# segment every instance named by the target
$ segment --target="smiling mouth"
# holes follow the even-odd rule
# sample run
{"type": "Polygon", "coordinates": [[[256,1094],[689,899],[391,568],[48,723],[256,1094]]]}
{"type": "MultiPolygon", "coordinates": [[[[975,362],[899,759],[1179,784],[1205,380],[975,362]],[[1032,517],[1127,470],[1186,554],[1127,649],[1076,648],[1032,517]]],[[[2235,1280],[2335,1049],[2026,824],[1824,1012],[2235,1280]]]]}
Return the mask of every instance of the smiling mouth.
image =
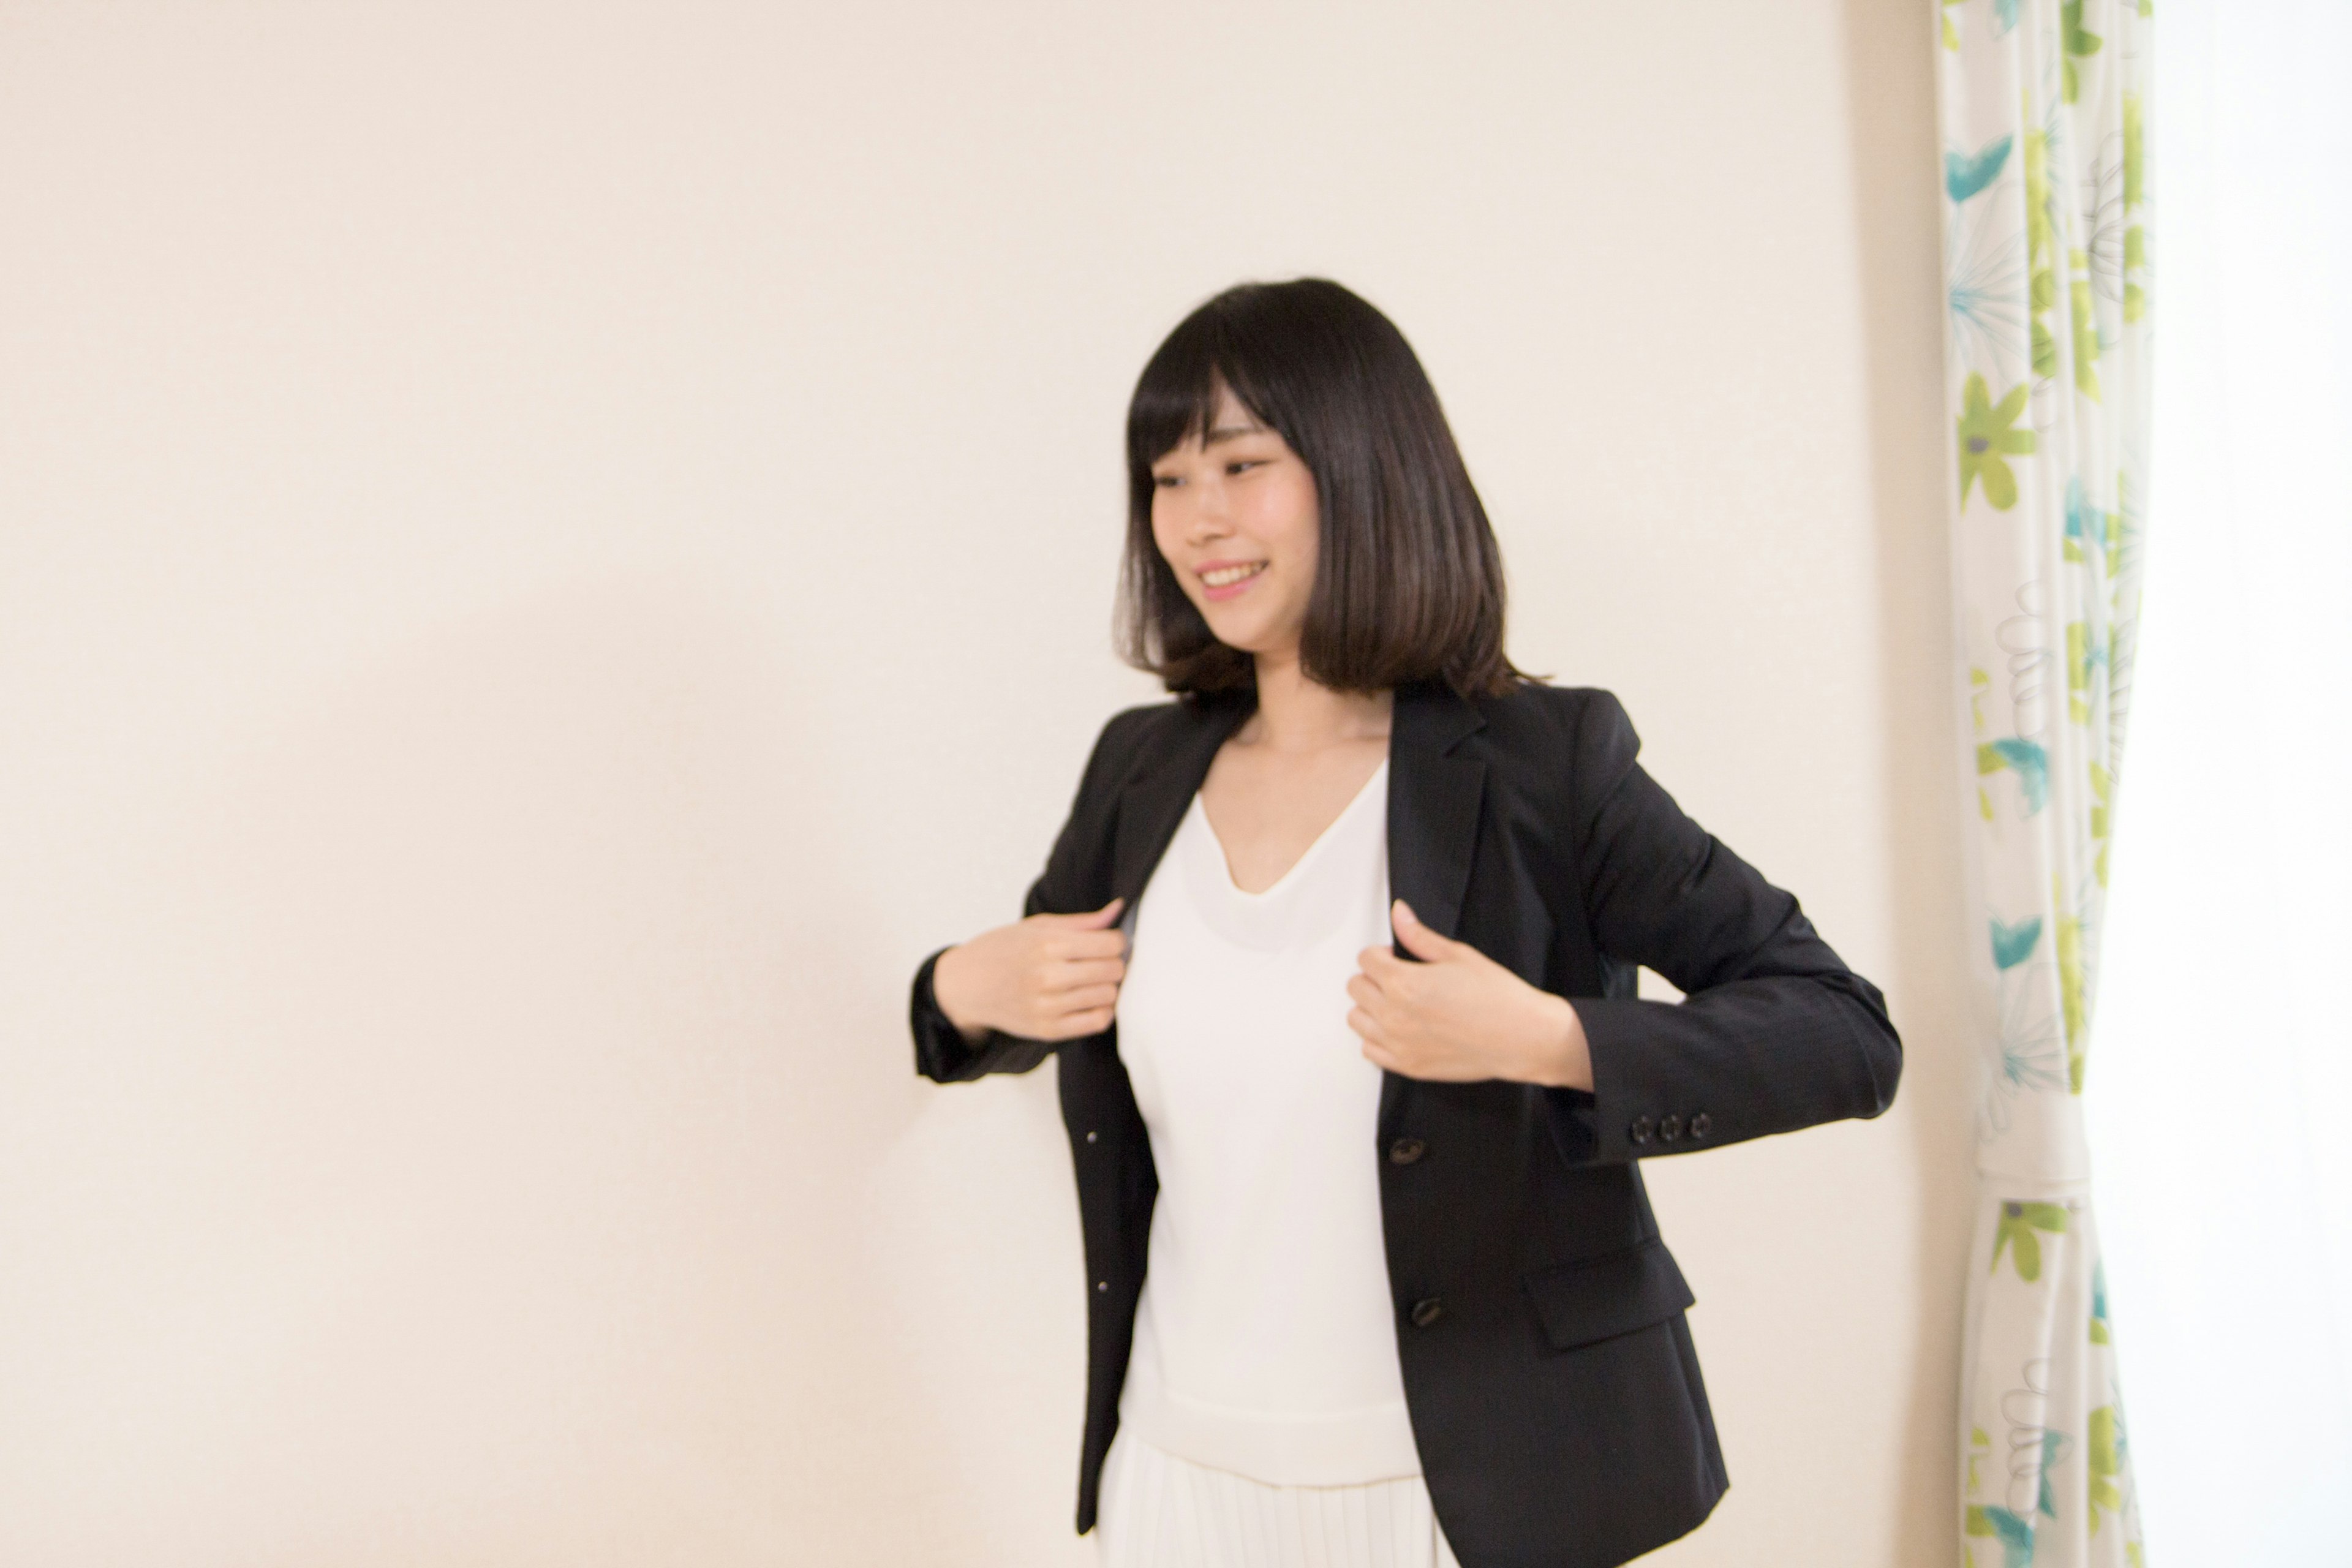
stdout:
{"type": "Polygon", "coordinates": [[[1267,563],[1262,562],[1246,565],[1222,568],[1201,574],[1201,580],[1207,587],[1215,588],[1228,586],[1254,576],[1265,569],[1267,563]]]}

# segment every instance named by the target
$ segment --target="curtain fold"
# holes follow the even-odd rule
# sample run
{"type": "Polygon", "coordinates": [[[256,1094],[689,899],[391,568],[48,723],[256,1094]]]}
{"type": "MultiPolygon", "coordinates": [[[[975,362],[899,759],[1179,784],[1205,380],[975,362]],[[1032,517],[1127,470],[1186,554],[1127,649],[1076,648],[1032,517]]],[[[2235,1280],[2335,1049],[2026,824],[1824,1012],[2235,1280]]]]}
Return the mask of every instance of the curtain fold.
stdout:
{"type": "Polygon", "coordinates": [[[1959,1405],[1958,1560],[1974,1568],[2143,1563],[2133,1468],[2093,1206],[2082,1110],[2138,608],[2147,451],[2151,207],[2144,140],[2151,64],[2149,0],[1939,0],[1939,65],[1956,658],[1971,773],[1963,823],[1974,1036],[1983,1054],[1976,1231],[1969,1261],[1959,1405]]]}

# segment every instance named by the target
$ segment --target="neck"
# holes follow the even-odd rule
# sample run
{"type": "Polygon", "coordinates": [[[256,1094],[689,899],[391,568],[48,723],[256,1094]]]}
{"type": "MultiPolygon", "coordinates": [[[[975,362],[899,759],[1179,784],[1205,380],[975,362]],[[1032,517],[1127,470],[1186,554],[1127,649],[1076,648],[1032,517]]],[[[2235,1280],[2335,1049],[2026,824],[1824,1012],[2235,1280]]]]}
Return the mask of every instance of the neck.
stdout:
{"type": "Polygon", "coordinates": [[[1260,654],[1255,658],[1257,709],[1245,724],[1247,743],[1264,744],[1281,752],[1312,752],[1349,742],[1388,737],[1394,697],[1391,691],[1342,692],[1322,685],[1303,675],[1295,651],[1286,656],[1260,654]]]}

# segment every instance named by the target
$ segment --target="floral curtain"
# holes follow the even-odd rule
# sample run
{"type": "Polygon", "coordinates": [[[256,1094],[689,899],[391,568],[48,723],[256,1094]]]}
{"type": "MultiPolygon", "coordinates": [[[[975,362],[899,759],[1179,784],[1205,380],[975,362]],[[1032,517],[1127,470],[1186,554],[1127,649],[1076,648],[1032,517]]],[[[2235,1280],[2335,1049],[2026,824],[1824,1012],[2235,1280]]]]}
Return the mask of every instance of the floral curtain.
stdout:
{"type": "Polygon", "coordinates": [[[2091,1195],[2082,1110],[2138,604],[2148,424],[2150,206],[2145,146],[2152,0],[1938,0],[1954,567],[1958,662],[1974,767],[1964,823],[1976,1036],[1983,1054],[1976,1237],[1969,1261],[1959,1421],[1958,1560],[1971,1568],[2047,1568],[2143,1563],[2134,1474],[2091,1195]]]}

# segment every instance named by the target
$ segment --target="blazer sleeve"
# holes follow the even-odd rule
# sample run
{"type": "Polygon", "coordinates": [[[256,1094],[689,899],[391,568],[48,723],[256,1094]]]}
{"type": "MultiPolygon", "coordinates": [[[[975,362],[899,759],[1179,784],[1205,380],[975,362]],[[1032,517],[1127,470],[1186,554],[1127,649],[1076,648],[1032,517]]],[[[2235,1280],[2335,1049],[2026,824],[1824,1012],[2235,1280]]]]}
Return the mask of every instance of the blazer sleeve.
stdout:
{"type": "Polygon", "coordinates": [[[1815,931],[1793,895],[1776,887],[1685,813],[1636,761],[1640,741],[1620,700],[1594,688],[1575,726],[1573,805],[1582,899],[1595,943],[1602,953],[1651,967],[1686,994],[1680,1003],[1637,998],[1570,996],[1591,1047],[1592,1091],[1552,1090],[1555,1131],[1572,1163],[1607,1162],[1697,1151],[1838,1119],[1876,1117],[1893,1101],[1903,1054],[1879,988],[1850,970],[1815,931]]]}
{"type": "MultiPolygon", "coordinates": [[[[1151,711],[1150,705],[1123,710],[1106,722],[1092,749],[1070,808],[1040,874],[1024,895],[1022,919],[1041,912],[1071,912],[1088,906],[1083,885],[1095,846],[1108,844],[1114,781],[1128,760],[1128,742],[1138,716],[1151,711]]],[[[932,986],[935,967],[946,946],[928,954],[916,972],[911,989],[909,1016],[918,1073],[940,1083],[965,1081],[991,1073],[1030,1071],[1067,1041],[1045,1041],[992,1029],[979,1042],[969,1042],[939,1006],[932,986]]]]}

